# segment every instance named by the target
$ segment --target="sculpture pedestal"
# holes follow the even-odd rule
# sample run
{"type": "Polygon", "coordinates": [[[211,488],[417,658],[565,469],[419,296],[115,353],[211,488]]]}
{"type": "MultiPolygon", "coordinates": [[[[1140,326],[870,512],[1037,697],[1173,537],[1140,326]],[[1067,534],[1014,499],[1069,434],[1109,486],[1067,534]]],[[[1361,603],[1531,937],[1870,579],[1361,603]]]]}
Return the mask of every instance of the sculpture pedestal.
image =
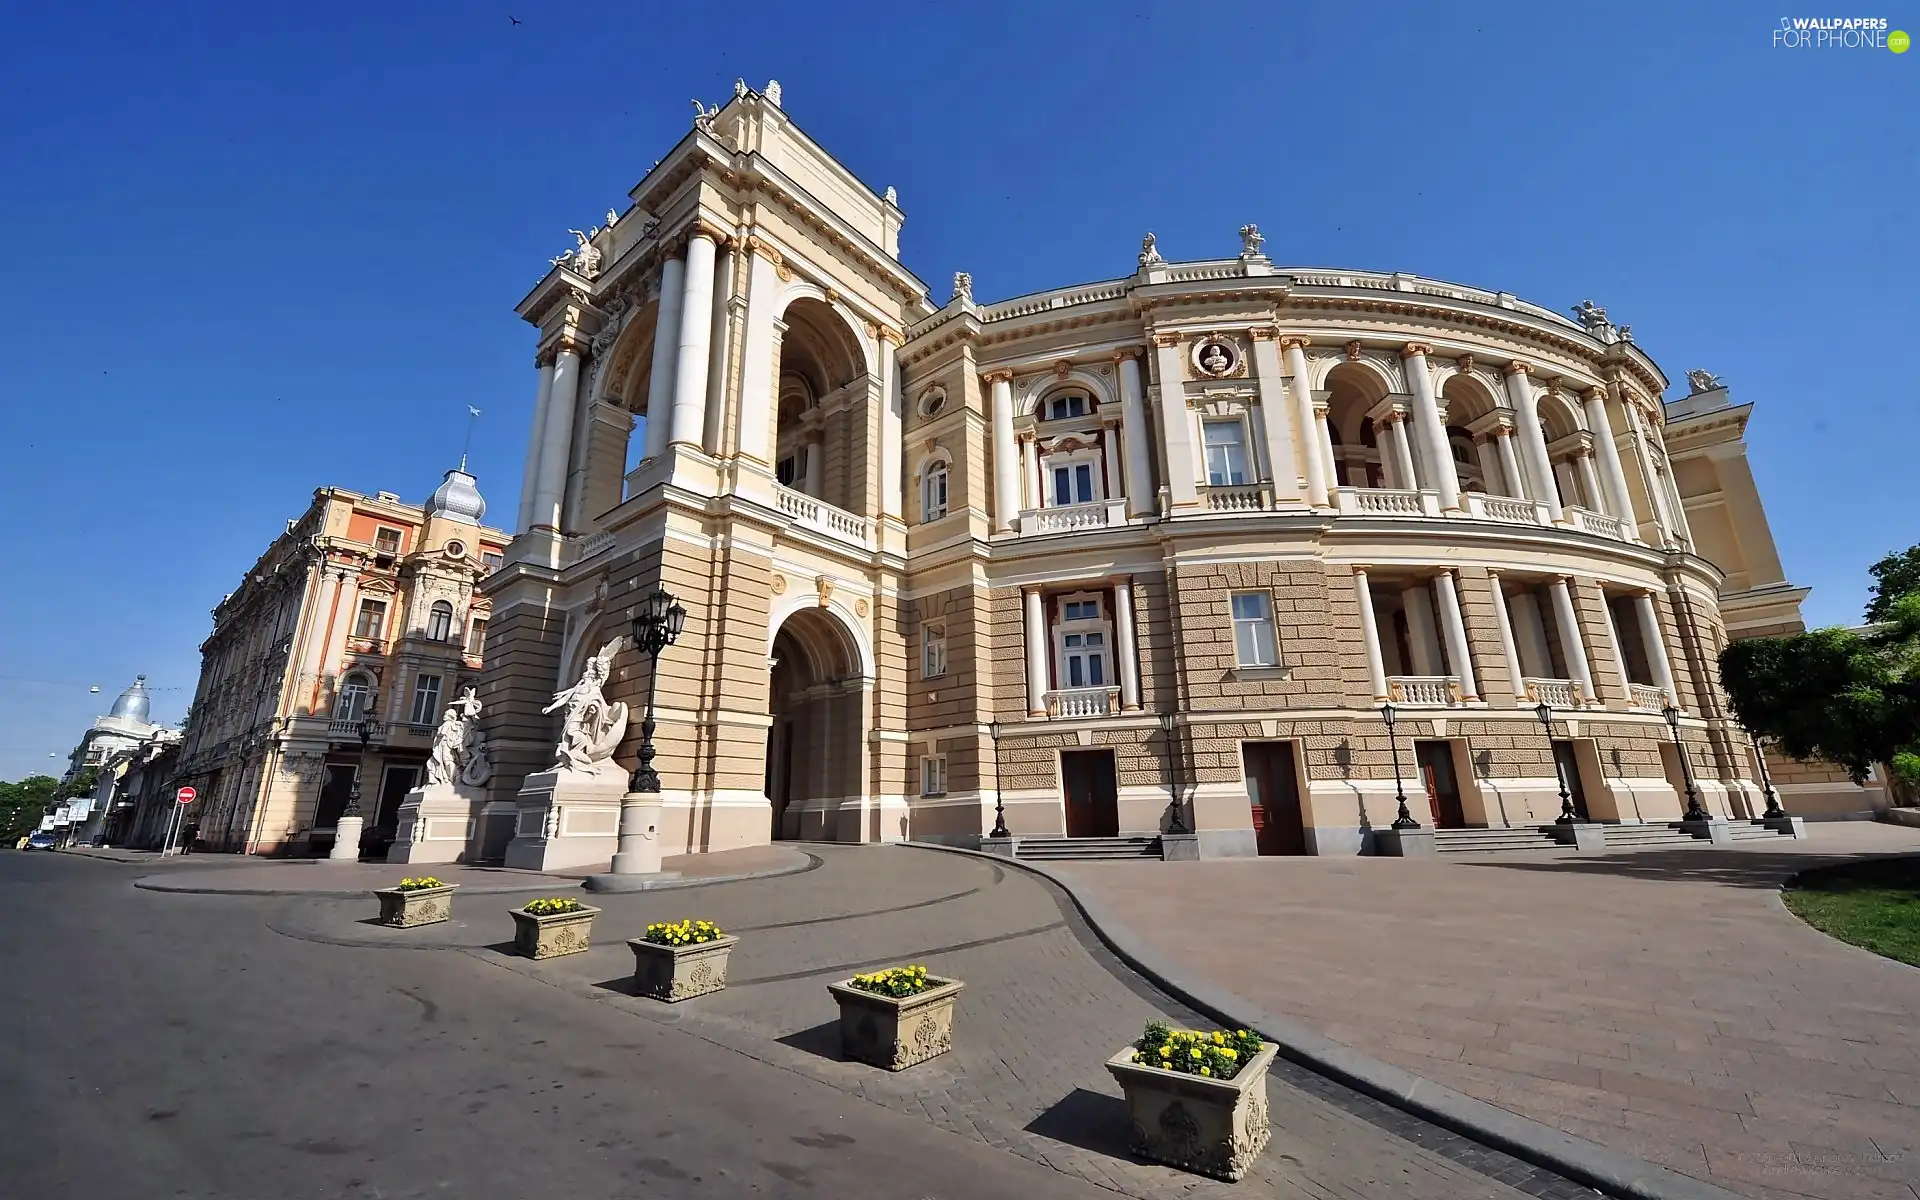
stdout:
{"type": "Polygon", "coordinates": [[[589,770],[548,770],[527,776],[517,798],[516,834],[505,850],[505,867],[541,871],[597,866],[610,861],[615,852],[623,797],[627,789],[627,773],[609,760],[589,770]]]}
{"type": "Polygon", "coordinates": [[[486,800],[481,791],[450,784],[429,784],[408,792],[399,810],[395,841],[388,850],[386,862],[396,864],[419,863],[451,863],[465,859],[474,830],[475,821],[486,800]]]}
{"type": "Polygon", "coordinates": [[[361,816],[344,816],[338,819],[334,842],[328,855],[330,861],[358,862],[364,820],[361,816]]]}

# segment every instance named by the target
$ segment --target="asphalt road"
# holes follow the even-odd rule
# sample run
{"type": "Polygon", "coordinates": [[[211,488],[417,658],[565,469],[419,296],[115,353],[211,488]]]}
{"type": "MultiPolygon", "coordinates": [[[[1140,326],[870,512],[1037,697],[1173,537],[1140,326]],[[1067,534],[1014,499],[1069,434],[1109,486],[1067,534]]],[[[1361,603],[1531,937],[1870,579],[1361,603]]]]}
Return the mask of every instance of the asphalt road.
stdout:
{"type": "Polygon", "coordinates": [[[0,1139],[0,1196],[23,1200],[193,1198],[197,1200],[614,1197],[760,1196],[945,1200],[1111,1196],[1090,1184],[864,1101],[821,1083],[492,965],[476,955],[339,947],[281,937],[265,924],[283,900],[135,892],[141,868],[59,855],[0,852],[0,1139]]]}

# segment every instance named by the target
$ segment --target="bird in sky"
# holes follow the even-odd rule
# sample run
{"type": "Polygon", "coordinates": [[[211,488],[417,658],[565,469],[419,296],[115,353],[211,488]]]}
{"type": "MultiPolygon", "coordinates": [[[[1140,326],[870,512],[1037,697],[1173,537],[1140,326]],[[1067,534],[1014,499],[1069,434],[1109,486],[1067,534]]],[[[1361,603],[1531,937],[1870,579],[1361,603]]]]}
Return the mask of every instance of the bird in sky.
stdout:
{"type": "Polygon", "coordinates": [[[523,24],[523,22],[509,13],[509,20],[511,25],[517,26],[523,24]]]}

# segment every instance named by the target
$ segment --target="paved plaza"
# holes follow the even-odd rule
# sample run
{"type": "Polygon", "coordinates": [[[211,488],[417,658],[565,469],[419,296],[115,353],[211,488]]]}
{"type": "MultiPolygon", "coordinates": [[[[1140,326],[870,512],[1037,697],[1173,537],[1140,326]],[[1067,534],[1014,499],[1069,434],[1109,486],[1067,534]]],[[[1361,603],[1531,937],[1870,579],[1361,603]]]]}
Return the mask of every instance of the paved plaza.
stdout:
{"type": "Polygon", "coordinates": [[[1320,1032],[1411,1072],[1538,1121],[1763,1200],[1913,1200],[1920,1195],[1920,971],[1843,944],[1813,930],[1783,909],[1777,888],[1792,873],[1840,855],[1920,852],[1920,830],[1861,822],[1815,823],[1810,838],[1592,855],[1510,854],[1428,860],[1277,858],[1183,864],[1074,864],[1059,873],[1103,903],[1152,948],[1269,1012],[1298,1018],[1320,1032]]]}

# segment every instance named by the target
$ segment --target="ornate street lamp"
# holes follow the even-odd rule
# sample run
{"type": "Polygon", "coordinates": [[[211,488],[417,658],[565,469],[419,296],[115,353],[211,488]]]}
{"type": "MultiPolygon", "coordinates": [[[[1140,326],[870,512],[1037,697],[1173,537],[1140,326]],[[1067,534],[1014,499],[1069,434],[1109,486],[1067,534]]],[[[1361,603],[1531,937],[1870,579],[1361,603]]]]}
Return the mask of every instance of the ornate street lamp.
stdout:
{"type": "Polygon", "coordinates": [[[1395,730],[1397,711],[1391,702],[1381,704],[1380,711],[1389,739],[1396,790],[1397,814],[1390,827],[1396,830],[1407,830],[1421,828],[1420,823],[1411,815],[1404,791],[1395,730]]]}
{"type": "Polygon", "coordinates": [[[1706,822],[1711,820],[1711,816],[1700,803],[1692,774],[1686,747],[1680,736],[1680,710],[1670,703],[1663,709],[1663,715],[1669,727],[1681,763],[1686,797],[1686,806],[1682,821],[1693,822],[1706,822]]]}
{"type": "Polygon", "coordinates": [[[990,738],[992,742],[995,768],[996,818],[989,837],[995,839],[1007,839],[1011,836],[1004,819],[1004,797],[1000,785],[998,751],[999,724],[995,722],[989,725],[990,738]]]}
{"type": "Polygon", "coordinates": [[[1763,819],[1779,819],[1787,816],[1771,780],[1762,745],[1757,734],[1749,731],[1750,740],[1753,747],[1761,776],[1766,804],[1763,819]]]}
{"type": "Polygon", "coordinates": [[[674,643],[684,628],[686,610],[665,589],[657,589],[637,606],[632,625],[632,636],[636,649],[647,655],[649,662],[648,687],[642,723],[638,766],[631,777],[630,790],[639,793],[659,793],[661,786],[660,777],[651,764],[656,752],[652,740],[655,729],[655,703],[658,659],[663,649],[674,643]]]}
{"type": "Polygon", "coordinates": [[[1158,715],[1163,734],[1163,740],[1170,797],[1168,809],[1168,824],[1166,833],[1176,835],[1185,835],[1189,833],[1184,821],[1183,807],[1179,797],[1179,785],[1176,776],[1173,734],[1175,719],[1173,712],[1162,712],[1158,715]]]}
{"type": "Polygon", "coordinates": [[[1555,749],[1552,724],[1554,712],[1551,704],[1543,699],[1534,708],[1535,715],[1541,721],[1548,743],[1550,757],[1553,761],[1561,802],[1561,812],[1554,823],[1562,825],[1578,824],[1580,819],[1573,805],[1563,765],[1555,749]]]}
{"type": "Polygon", "coordinates": [[[360,753],[346,806],[342,813],[343,817],[361,817],[361,779],[364,768],[364,761],[371,742],[380,732],[380,724],[375,713],[376,699],[370,700],[366,713],[356,727],[355,732],[360,748],[360,753]]]}

